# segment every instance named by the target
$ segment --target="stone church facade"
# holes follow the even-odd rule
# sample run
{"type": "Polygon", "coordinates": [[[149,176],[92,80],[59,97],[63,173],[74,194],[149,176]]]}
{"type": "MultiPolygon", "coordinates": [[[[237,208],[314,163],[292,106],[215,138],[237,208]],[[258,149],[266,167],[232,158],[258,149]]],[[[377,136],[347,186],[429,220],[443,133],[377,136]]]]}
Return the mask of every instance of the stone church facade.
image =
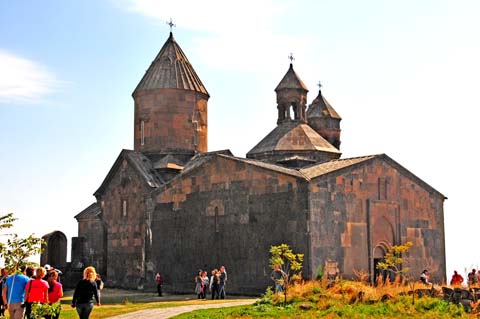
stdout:
{"type": "Polygon", "coordinates": [[[72,269],[93,265],[103,276],[109,286],[147,289],[154,286],[154,273],[161,272],[165,279],[165,290],[175,292],[193,292],[193,277],[198,269],[212,269],[225,264],[229,275],[228,293],[259,293],[270,283],[269,246],[287,242],[295,252],[305,253],[303,276],[313,278],[319,266],[334,265],[343,277],[353,277],[356,271],[368,272],[373,280],[376,273],[375,266],[391,246],[411,241],[414,245],[405,257],[413,275],[428,267],[434,279],[444,280],[446,276],[443,204],[446,197],[385,154],[341,159],[340,144],[340,116],[320,93],[307,108],[307,88],[291,65],[276,89],[278,118],[276,125],[272,123],[273,130],[248,152],[246,158],[235,157],[229,150],[208,152],[208,128],[207,115],[209,94],[171,32],[169,37],[133,93],[135,111],[134,126],[134,150],[122,150],[100,186],[94,194],[96,201],[77,215],[78,235],[72,242],[72,269]]]}

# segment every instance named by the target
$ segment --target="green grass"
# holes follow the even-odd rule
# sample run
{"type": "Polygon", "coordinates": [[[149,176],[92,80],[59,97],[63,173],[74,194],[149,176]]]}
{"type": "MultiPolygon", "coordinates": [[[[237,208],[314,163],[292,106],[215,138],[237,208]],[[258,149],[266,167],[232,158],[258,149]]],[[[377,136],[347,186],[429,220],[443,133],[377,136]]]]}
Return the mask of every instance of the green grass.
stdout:
{"type": "Polygon", "coordinates": [[[389,318],[402,319],[419,318],[423,319],[478,318],[478,314],[466,314],[462,307],[442,300],[436,297],[413,298],[408,294],[408,286],[391,285],[379,287],[373,287],[358,282],[340,281],[330,288],[326,283],[318,282],[310,282],[300,285],[291,288],[287,300],[287,305],[283,303],[284,298],[283,294],[275,294],[268,292],[252,306],[243,306],[220,309],[205,309],[176,316],[175,319],[225,319],[238,318],[242,319],[259,318],[294,318],[298,319],[317,318],[327,318],[380,319],[389,318]],[[362,297],[358,298],[360,292],[362,292],[362,297]]]}
{"type": "Polygon", "coordinates": [[[317,318],[351,318],[355,319],[386,318],[411,319],[409,318],[436,319],[463,318],[477,318],[472,315],[465,314],[462,309],[456,306],[434,298],[425,298],[418,302],[422,305],[411,306],[411,298],[404,298],[404,300],[384,302],[376,304],[359,304],[355,305],[335,304],[329,304],[328,309],[320,309],[314,306],[309,309],[302,309],[302,304],[293,303],[286,306],[264,305],[234,307],[221,309],[209,309],[201,310],[176,316],[175,319],[221,319],[240,318],[244,319],[251,318],[317,318]]]}
{"type": "MultiPolygon", "coordinates": [[[[317,318],[325,318],[334,319],[338,318],[369,319],[392,318],[405,319],[409,318],[436,319],[458,318],[463,319],[479,318],[478,314],[466,314],[462,307],[446,302],[439,298],[426,297],[413,299],[408,293],[409,286],[393,285],[388,285],[380,287],[371,287],[360,282],[340,281],[331,287],[326,282],[314,281],[290,287],[286,305],[283,304],[284,298],[283,294],[267,293],[253,305],[214,309],[206,309],[180,315],[174,318],[181,319],[193,318],[198,319],[224,319],[238,318],[242,319],[259,318],[294,318],[298,319],[317,318]],[[361,291],[362,298],[358,297],[361,291]]],[[[198,300],[192,295],[158,298],[152,293],[147,293],[110,289],[106,289],[102,299],[102,306],[94,308],[91,319],[106,318],[135,311],[146,309],[182,306],[184,305],[216,303],[233,301],[232,299],[224,300],[206,301],[198,300]]],[[[70,307],[71,293],[62,299],[62,306],[61,319],[78,319],[75,309],[70,307]]]]}

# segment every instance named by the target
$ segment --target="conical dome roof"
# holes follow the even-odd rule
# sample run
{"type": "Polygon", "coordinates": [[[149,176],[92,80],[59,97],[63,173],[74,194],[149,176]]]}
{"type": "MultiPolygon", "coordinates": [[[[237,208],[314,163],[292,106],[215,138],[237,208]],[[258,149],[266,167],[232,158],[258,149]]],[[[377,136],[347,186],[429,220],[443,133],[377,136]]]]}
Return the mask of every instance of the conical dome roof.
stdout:
{"type": "Polygon", "coordinates": [[[173,37],[172,31],[169,37],[143,77],[133,93],[133,95],[142,90],[148,90],[168,88],[180,89],[194,91],[205,94],[209,97],[209,94],[184,53],[173,37]]]}
{"type": "Polygon", "coordinates": [[[340,116],[330,104],[323,96],[321,92],[321,90],[320,89],[317,97],[316,97],[309,107],[306,113],[307,113],[307,119],[314,118],[314,117],[325,118],[329,117],[332,118],[336,119],[341,120],[340,116]]]}
{"type": "Polygon", "coordinates": [[[298,76],[294,70],[292,64],[290,64],[290,66],[287,72],[275,89],[276,93],[277,92],[284,89],[300,89],[305,91],[308,92],[307,88],[303,82],[298,76]]]}
{"type": "Polygon", "coordinates": [[[313,151],[337,154],[341,154],[339,150],[332,145],[309,126],[307,124],[290,121],[291,122],[285,122],[280,124],[252,149],[247,153],[247,157],[250,157],[255,154],[266,153],[272,153],[280,151],[288,151],[292,152],[301,151],[313,151]]]}

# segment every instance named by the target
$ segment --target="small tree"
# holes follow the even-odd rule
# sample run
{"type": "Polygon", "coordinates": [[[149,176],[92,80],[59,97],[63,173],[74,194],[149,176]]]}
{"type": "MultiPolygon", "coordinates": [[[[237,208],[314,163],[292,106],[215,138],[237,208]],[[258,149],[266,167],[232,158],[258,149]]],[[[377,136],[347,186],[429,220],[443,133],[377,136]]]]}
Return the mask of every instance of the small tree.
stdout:
{"type": "Polygon", "coordinates": [[[397,276],[405,276],[409,273],[409,268],[404,266],[404,260],[402,255],[408,252],[413,245],[413,243],[409,241],[402,245],[396,245],[392,246],[386,254],[383,262],[379,262],[377,265],[377,269],[388,271],[393,273],[397,276]]]}
{"type": "MultiPolygon", "coordinates": [[[[0,234],[7,237],[7,240],[0,242],[0,257],[4,258],[5,262],[5,267],[11,271],[15,271],[24,265],[31,264],[28,260],[29,257],[36,255],[42,252],[43,248],[42,247],[45,243],[43,239],[35,237],[33,234],[25,238],[21,238],[16,234],[4,234],[0,234]]],[[[0,216],[0,230],[9,229],[13,227],[13,224],[17,219],[13,217],[13,213],[8,213],[8,214],[0,216]]]]}
{"type": "Polygon", "coordinates": [[[19,238],[17,234],[13,234],[12,237],[7,240],[6,246],[1,256],[5,259],[5,268],[12,270],[18,270],[22,265],[32,264],[30,261],[29,263],[27,259],[42,252],[42,244],[44,244],[43,239],[35,237],[31,235],[26,238],[19,238]]]}
{"type": "MultiPolygon", "coordinates": [[[[379,262],[377,265],[377,269],[388,271],[394,273],[396,277],[400,276],[408,279],[409,269],[406,265],[402,255],[407,253],[413,245],[413,243],[409,241],[402,245],[396,245],[392,246],[386,254],[383,262],[379,262]]],[[[410,286],[413,292],[412,295],[412,303],[416,302],[415,301],[415,295],[414,291],[415,285],[415,280],[409,280],[410,286]]]]}
{"type": "Polygon", "coordinates": [[[293,252],[289,245],[285,244],[281,244],[277,246],[271,246],[270,249],[271,258],[270,259],[270,265],[272,269],[277,265],[278,265],[285,275],[283,277],[282,282],[284,289],[284,302],[286,305],[287,296],[287,292],[290,285],[294,280],[301,278],[301,272],[303,265],[302,265],[304,254],[298,254],[293,252]]]}
{"type": "MultiPolygon", "coordinates": [[[[42,247],[45,243],[43,239],[35,237],[31,235],[26,238],[21,238],[16,234],[5,234],[1,233],[2,236],[6,236],[7,238],[6,242],[2,241],[0,243],[0,257],[4,258],[5,266],[10,272],[16,272],[22,265],[33,264],[28,262],[28,258],[42,252],[42,247]]],[[[11,229],[16,218],[14,218],[12,212],[5,215],[0,215],[0,230],[11,229]]],[[[12,284],[12,289],[15,284],[14,280],[12,284]]],[[[6,302],[10,303],[10,299],[6,302]]]]}

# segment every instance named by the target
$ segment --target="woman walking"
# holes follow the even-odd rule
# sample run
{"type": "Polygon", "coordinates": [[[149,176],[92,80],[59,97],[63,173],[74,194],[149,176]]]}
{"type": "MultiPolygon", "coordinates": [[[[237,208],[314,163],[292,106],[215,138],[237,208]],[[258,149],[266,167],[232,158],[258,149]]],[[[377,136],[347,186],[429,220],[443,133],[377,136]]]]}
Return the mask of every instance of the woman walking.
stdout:
{"type": "Polygon", "coordinates": [[[97,306],[100,306],[100,300],[98,295],[97,288],[95,281],[96,277],[96,272],[94,267],[91,266],[84,269],[83,274],[83,279],[78,282],[73,295],[72,302],[71,306],[76,308],[78,314],[80,319],[88,319],[93,308],[93,299],[95,298],[97,306]]]}
{"type": "Polygon", "coordinates": [[[36,270],[35,278],[30,280],[27,284],[25,290],[26,291],[25,296],[26,307],[25,312],[25,318],[31,318],[32,303],[48,303],[48,291],[49,287],[48,282],[42,279],[46,273],[45,269],[42,267],[38,267],[36,270]]]}
{"type": "Polygon", "coordinates": [[[202,270],[199,270],[198,274],[195,278],[195,284],[196,282],[195,290],[196,295],[197,293],[197,298],[199,299],[203,299],[202,292],[203,292],[202,277],[202,270]]]}
{"type": "MultiPolygon", "coordinates": [[[[57,303],[63,296],[63,289],[62,284],[58,282],[58,273],[55,271],[49,273],[47,281],[49,286],[48,292],[48,296],[49,304],[52,305],[53,303],[57,303]]],[[[60,315],[60,308],[57,314],[53,316],[49,315],[44,316],[47,319],[58,319],[60,315]]],[[[60,305],[57,306],[60,307],[60,305]]]]}

